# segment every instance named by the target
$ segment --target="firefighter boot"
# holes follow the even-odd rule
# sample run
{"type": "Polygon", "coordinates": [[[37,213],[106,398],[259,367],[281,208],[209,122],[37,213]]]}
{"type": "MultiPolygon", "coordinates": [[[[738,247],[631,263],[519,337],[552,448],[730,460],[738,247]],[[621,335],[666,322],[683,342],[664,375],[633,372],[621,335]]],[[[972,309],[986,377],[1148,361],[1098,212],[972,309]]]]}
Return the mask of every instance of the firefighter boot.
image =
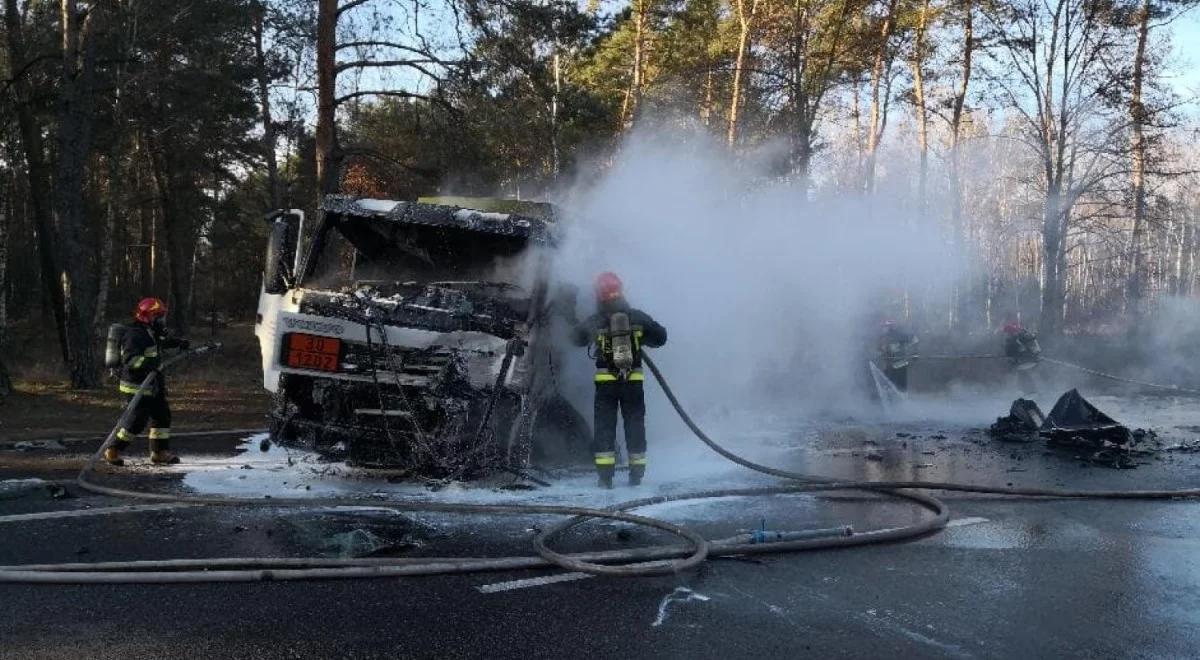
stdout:
{"type": "Polygon", "coordinates": [[[598,477],[598,487],[608,489],[613,489],[613,478],[615,470],[616,457],[615,452],[597,452],[595,455],[595,464],[598,477]]]}
{"type": "Polygon", "coordinates": [[[613,485],[614,469],[611,467],[597,467],[598,481],[598,487],[605,489],[612,489],[613,485]]]}
{"type": "Polygon", "coordinates": [[[181,460],[169,450],[169,441],[170,433],[169,429],[151,429],[150,438],[150,448],[151,452],[150,457],[151,463],[158,465],[178,464],[181,460]]]}
{"type": "Polygon", "coordinates": [[[631,453],[629,459],[629,471],[628,482],[630,486],[637,486],[641,484],[646,470],[646,459],[645,454],[641,454],[631,453]]]}
{"type": "Polygon", "coordinates": [[[123,466],[124,462],[121,456],[121,452],[129,446],[131,434],[123,428],[118,431],[115,441],[105,449],[103,455],[104,460],[109,464],[115,466],[123,466]]]}

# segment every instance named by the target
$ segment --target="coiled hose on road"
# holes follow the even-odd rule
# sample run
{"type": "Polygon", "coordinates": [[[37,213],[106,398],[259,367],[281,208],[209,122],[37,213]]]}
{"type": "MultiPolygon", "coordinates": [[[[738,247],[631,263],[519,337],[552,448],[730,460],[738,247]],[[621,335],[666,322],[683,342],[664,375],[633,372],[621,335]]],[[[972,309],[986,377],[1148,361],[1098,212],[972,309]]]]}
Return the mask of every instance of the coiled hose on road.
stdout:
{"type": "MultiPolygon", "coordinates": [[[[0,582],[74,584],[192,583],[387,577],[505,571],[557,567],[591,574],[630,577],[668,574],[692,568],[711,556],[777,553],[851,547],[913,539],[941,530],[949,520],[949,510],[942,501],[919,490],[938,490],[1016,496],[1121,499],[1166,499],[1200,497],[1200,489],[1080,491],[1055,489],[994,487],[940,482],[894,481],[843,481],[788,471],[755,463],[729,451],[706,434],[687,413],[653,360],[646,355],[644,360],[682,420],[699,439],[723,457],[746,468],[799,483],[772,487],[714,490],[633,500],[605,509],[550,505],[484,505],[412,501],[378,502],[344,499],[261,499],[189,496],[135,491],[98,485],[89,479],[95,463],[112,440],[112,434],[82,470],[76,482],[81,488],[98,494],[160,502],[222,506],[292,507],[350,507],[463,514],[558,515],[573,516],[537,534],[533,541],[537,556],[475,558],[453,557],[332,559],[328,558],[231,558],[30,565],[0,567],[0,582]],[[915,524],[842,536],[762,543],[714,543],[681,526],[628,512],[634,509],[667,502],[724,497],[745,497],[834,491],[839,490],[865,491],[914,502],[934,515],[915,524]],[[565,554],[550,549],[549,541],[571,528],[597,517],[663,530],[684,539],[688,545],[664,545],[613,551],[565,554]]],[[[138,403],[135,396],[126,412],[138,403]]],[[[143,385],[152,383],[152,374],[143,385]]]]}

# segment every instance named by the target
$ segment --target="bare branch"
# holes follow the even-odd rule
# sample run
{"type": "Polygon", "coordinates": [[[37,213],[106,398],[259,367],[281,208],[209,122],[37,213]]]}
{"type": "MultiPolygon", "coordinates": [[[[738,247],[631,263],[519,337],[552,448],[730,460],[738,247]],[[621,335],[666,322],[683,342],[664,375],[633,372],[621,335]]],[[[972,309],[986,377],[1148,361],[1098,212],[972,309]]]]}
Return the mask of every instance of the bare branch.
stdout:
{"type": "Polygon", "coordinates": [[[3,85],[0,89],[0,95],[3,95],[11,87],[18,83],[23,77],[31,72],[36,65],[44,61],[61,59],[61,55],[57,53],[49,53],[40,55],[29,60],[16,72],[11,77],[2,81],[3,85]]]}
{"type": "Polygon", "coordinates": [[[366,4],[373,0],[350,0],[338,7],[337,14],[339,17],[343,14],[359,6],[366,4]]]}
{"type": "Polygon", "coordinates": [[[354,48],[393,48],[432,58],[432,53],[426,51],[412,46],[396,42],[381,40],[363,40],[340,43],[335,47],[338,51],[354,48]]]}
{"type": "Polygon", "coordinates": [[[442,61],[427,59],[415,59],[411,60],[362,60],[338,63],[334,70],[339,74],[350,69],[404,67],[414,68],[434,79],[439,78],[423,66],[431,64],[444,65],[442,61]]]}
{"type": "Polygon", "coordinates": [[[410,92],[395,90],[359,90],[339,96],[335,99],[335,105],[340,105],[348,101],[358,98],[370,96],[381,96],[410,99],[429,101],[434,101],[434,99],[426,95],[410,92]]]}

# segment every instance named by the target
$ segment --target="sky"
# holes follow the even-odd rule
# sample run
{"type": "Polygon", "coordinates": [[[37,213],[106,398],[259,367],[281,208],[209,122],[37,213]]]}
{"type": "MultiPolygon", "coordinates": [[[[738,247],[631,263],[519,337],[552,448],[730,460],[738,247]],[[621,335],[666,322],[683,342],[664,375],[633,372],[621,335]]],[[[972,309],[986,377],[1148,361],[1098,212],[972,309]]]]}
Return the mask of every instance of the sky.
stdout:
{"type": "Polygon", "coordinates": [[[1176,91],[1185,97],[1200,94],[1200,11],[1192,10],[1171,25],[1173,49],[1178,60],[1173,68],[1178,72],[1175,81],[1176,91]]]}

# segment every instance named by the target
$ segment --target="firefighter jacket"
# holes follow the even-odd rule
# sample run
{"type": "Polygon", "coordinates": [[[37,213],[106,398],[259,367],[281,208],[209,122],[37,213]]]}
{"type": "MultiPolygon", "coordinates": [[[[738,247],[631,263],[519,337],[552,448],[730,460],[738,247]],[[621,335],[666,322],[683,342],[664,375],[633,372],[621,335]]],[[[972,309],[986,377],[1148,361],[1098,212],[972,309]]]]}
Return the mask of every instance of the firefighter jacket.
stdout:
{"type": "Polygon", "coordinates": [[[881,359],[887,369],[899,369],[909,366],[911,360],[917,357],[917,347],[919,340],[914,334],[892,326],[882,333],[879,340],[879,351],[881,359]]]}
{"type": "Polygon", "coordinates": [[[596,345],[595,360],[597,369],[596,382],[601,382],[618,379],[617,370],[613,360],[612,346],[609,337],[611,315],[624,312],[629,317],[633,343],[633,369],[627,377],[632,381],[645,380],[642,371],[642,347],[660,347],[667,342],[667,332],[664,327],[643,311],[631,307],[622,298],[620,300],[601,304],[599,311],[575,326],[572,339],[577,346],[586,346],[592,343],[596,345]]]}
{"type": "MultiPolygon", "coordinates": [[[[124,394],[136,394],[145,378],[161,366],[161,351],[165,349],[177,348],[184,345],[183,341],[169,336],[150,325],[139,322],[135,322],[128,325],[123,335],[121,349],[120,392],[124,394]]],[[[165,392],[165,383],[160,375],[144,395],[151,396],[165,392]]]]}
{"type": "Polygon", "coordinates": [[[1035,334],[1027,330],[1022,329],[1019,333],[1005,337],[1005,355],[1016,364],[1023,365],[1037,363],[1040,359],[1041,350],[1035,334]]]}

